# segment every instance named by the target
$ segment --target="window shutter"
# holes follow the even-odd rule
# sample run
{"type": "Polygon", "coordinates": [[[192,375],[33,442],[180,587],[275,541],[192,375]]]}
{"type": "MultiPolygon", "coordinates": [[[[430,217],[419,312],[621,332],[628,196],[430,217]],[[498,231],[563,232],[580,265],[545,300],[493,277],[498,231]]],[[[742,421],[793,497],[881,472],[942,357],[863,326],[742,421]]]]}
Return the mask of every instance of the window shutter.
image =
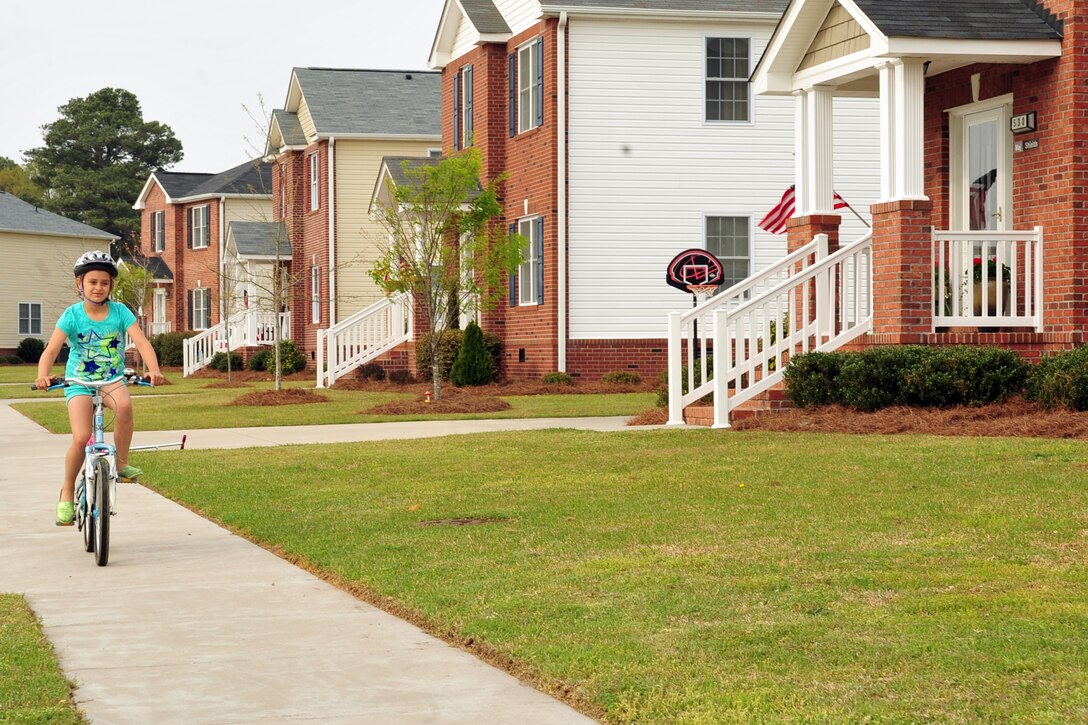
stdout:
{"type": "Polygon", "coordinates": [[[544,298],[544,257],[543,252],[544,246],[543,239],[544,221],[542,216],[536,220],[536,243],[535,243],[537,262],[536,274],[537,292],[537,303],[542,305],[544,298]]]}
{"type": "Polygon", "coordinates": [[[474,107],[473,66],[468,66],[464,71],[464,96],[463,103],[465,108],[464,133],[464,145],[466,148],[473,145],[473,138],[474,122],[473,117],[474,107]]]}
{"type": "Polygon", "coordinates": [[[509,130],[511,138],[517,134],[517,52],[509,54],[509,130]]]}
{"type": "Polygon", "coordinates": [[[188,329],[190,330],[195,329],[193,316],[194,314],[194,294],[193,290],[187,290],[187,309],[188,329]]]}
{"type": "Polygon", "coordinates": [[[537,75],[536,102],[537,108],[536,121],[536,125],[539,126],[543,124],[544,112],[544,85],[543,81],[544,75],[544,42],[542,37],[537,43],[535,49],[537,64],[537,75]]]}
{"type": "Polygon", "coordinates": [[[187,248],[193,248],[193,208],[187,208],[187,248]]]}
{"type": "MultiPolygon", "coordinates": [[[[518,273],[515,269],[510,275],[509,294],[509,303],[511,307],[516,307],[518,302],[517,287],[517,277],[518,273]]],[[[510,235],[511,239],[516,234],[517,226],[513,223],[509,225],[510,235]]]]}
{"type": "Polygon", "coordinates": [[[453,114],[454,128],[453,149],[456,151],[461,149],[461,81],[462,75],[460,71],[454,74],[453,83],[453,114]]]}

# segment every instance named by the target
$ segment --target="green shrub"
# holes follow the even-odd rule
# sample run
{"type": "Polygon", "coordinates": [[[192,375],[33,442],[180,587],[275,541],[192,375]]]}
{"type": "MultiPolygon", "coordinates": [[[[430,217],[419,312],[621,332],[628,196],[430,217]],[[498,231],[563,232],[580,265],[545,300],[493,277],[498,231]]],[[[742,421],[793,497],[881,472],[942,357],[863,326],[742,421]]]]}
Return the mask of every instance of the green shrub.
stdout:
{"type": "MultiPolygon", "coordinates": [[[[667,407],[669,403],[668,372],[666,367],[659,376],[658,380],[659,386],[658,385],[657,407],[667,407]]],[[[685,365],[681,367],[682,394],[689,392],[688,379],[688,366],[685,365]]],[[[695,365],[694,376],[695,387],[699,387],[702,383],[702,369],[700,364],[695,365]]],[[[713,356],[708,354],[705,358],[705,365],[708,375],[713,374],[713,356]]],[[[708,398],[712,396],[705,396],[708,398]]]]}
{"type": "Polygon", "coordinates": [[[398,369],[390,372],[388,376],[390,382],[399,385],[404,385],[414,383],[414,377],[409,369],[398,369]]]}
{"type": "Polygon", "coordinates": [[[251,371],[258,372],[267,371],[269,366],[269,360],[273,357],[273,352],[268,349],[261,349],[251,356],[247,364],[247,369],[251,371]]]}
{"type": "MultiPolygon", "coordinates": [[[[457,329],[450,329],[444,333],[439,353],[439,368],[442,379],[449,380],[452,366],[459,353],[463,338],[464,331],[457,329]]],[[[425,333],[418,338],[416,346],[416,367],[419,378],[425,380],[432,380],[432,372],[430,348],[430,333],[425,333]]],[[[488,332],[483,332],[484,345],[490,354],[495,371],[501,370],[501,361],[502,345],[501,340],[498,336],[488,332]]]]}
{"type": "Polygon", "coordinates": [[[917,345],[896,345],[883,347],[873,347],[859,353],[849,353],[843,362],[838,382],[842,390],[842,400],[845,405],[864,411],[870,411],[894,405],[924,404],[908,397],[907,375],[933,348],[917,345]]]}
{"type": "Polygon", "coordinates": [[[625,371],[613,371],[603,375],[601,381],[608,384],[631,385],[637,385],[642,383],[641,377],[636,373],[625,371]]]}
{"type": "MultiPolygon", "coordinates": [[[[289,375],[304,369],[306,366],[306,361],[303,355],[297,348],[292,340],[281,340],[279,344],[280,354],[280,362],[282,369],[282,375],[289,375]]],[[[271,372],[275,373],[275,358],[273,352],[267,360],[267,369],[271,372]]]]}
{"type": "Polygon", "coordinates": [[[542,382],[546,384],[554,384],[573,385],[573,378],[568,373],[556,371],[556,372],[547,373],[542,378],[542,382]]]}
{"type": "Polygon", "coordinates": [[[16,356],[22,361],[26,363],[37,363],[45,349],[45,344],[40,338],[28,337],[22,340],[19,344],[16,351],[16,356]]]}
{"type": "Polygon", "coordinates": [[[375,362],[371,362],[360,367],[358,371],[358,377],[362,380],[369,380],[382,381],[386,379],[386,372],[384,368],[381,364],[375,362]]]}
{"type": "MultiPolygon", "coordinates": [[[[216,352],[209,363],[209,367],[220,372],[227,372],[228,368],[228,353],[222,352],[216,352]]],[[[244,368],[243,360],[240,354],[233,351],[229,353],[229,366],[232,371],[237,371],[244,368]]]]}
{"type": "Polygon", "coordinates": [[[462,342],[458,355],[451,367],[450,380],[456,387],[485,385],[493,380],[495,372],[495,364],[485,344],[481,328],[473,320],[464,330],[462,342]]]}
{"type": "Polygon", "coordinates": [[[848,354],[839,352],[812,352],[799,355],[791,359],[784,372],[784,378],[787,397],[798,407],[810,407],[837,404],[843,404],[842,391],[838,380],[842,365],[848,354]]]}
{"type": "Polygon", "coordinates": [[[24,362],[21,358],[16,355],[0,355],[0,364],[9,365],[13,365],[24,364],[24,362]]]}
{"type": "Polygon", "coordinates": [[[1031,370],[1026,385],[1026,396],[1046,408],[1066,407],[1076,411],[1088,411],[1088,345],[1071,350],[1057,353],[1043,359],[1031,370]]]}
{"type": "Polygon", "coordinates": [[[195,331],[171,332],[152,336],[150,342],[155,352],[160,366],[167,367],[180,367],[184,365],[183,350],[183,341],[197,334],[196,330],[195,331]]]}
{"type": "Polygon", "coordinates": [[[937,407],[960,405],[980,405],[1002,401],[1022,390],[1030,368],[1018,354],[1010,350],[992,347],[955,346],[931,349],[918,365],[907,372],[903,391],[905,399],[918,402],[913,404],[937,407]]]}

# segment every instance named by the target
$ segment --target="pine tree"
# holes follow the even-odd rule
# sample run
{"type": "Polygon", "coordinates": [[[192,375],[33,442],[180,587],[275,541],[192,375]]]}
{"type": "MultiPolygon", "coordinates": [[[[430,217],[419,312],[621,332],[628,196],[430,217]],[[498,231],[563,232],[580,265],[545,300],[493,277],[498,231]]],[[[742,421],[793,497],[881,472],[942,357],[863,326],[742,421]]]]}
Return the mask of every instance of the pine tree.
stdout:
{"type": "Polygon", "coordinates": [[[451,369],[450,377],[454,385],[459,387],[467,385],[477,386],[487,384],[492,380],[494,373],[494,367],[493,362],[484,342],[483,334],[481,329],[474,320],[466,327],[459,353],[451,369]]]}

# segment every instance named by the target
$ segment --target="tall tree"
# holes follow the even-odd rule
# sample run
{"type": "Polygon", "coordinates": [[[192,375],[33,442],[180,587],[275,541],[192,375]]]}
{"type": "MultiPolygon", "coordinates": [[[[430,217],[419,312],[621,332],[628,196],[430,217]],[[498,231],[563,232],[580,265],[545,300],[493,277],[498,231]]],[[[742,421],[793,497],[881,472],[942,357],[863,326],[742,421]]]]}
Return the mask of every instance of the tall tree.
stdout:
{"type": "Polygon", "coordinates": [[[31,169],[31,180],[46,190],[43,206],[50,210],[120,236],[124,246],[137,238],[140,216],[132,207],[150,172],[156,168],[173,165],[183,158],[182,146],[170,127],[156,121],[144,121],[138,98],[127,90],[107,87],[85,97],[73,99],[59,109],[60,119],[42,127],[44,145],[24,152],[31,169]]]}
{"type": "Polygon", "coordinates": [[[435,398],[441,398],[440,353],[443,340],[455,311],[492,307],[502,295],[505,278],[521,264],[525,238],[510,234],[501,226],[502,208],[496,189],[504,177],[500,175],[481,189],[480,182],[482,163],[478,150],[472,148],[436,162],[402,163],[405,181],[391,186],[390,201],[378,205],[373,214],[388,233],[388,246],[369,274],[387,294],[408,292],[422,302],[427,318],[435,398]]]}
{"type": "Polygon", "coordinates": [[[23,200],[41,207],[43,197],[42,189],[31,181],[26,169],[7,157],[0,156],[0,191],[7,192],[23,200]]]}

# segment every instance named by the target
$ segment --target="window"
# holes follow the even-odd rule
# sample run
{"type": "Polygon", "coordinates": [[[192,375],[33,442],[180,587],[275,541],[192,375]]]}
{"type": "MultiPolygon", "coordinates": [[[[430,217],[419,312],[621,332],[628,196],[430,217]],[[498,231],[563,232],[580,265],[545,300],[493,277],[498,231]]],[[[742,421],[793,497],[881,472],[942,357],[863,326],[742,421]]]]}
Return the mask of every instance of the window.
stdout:
{"type": "Polygon", "coordinates": [[[748,121],[750,117],[750,90],[748,80],[750,73],[750,43],[748,38],[706,38],[706,121],[748,121]]]}
{"type": "Polygon", "coordinates": [[[210,238],[210,205],[204,205],[196,207],[188,209],[188,247],[196,249],[209,247],[210,238]]]}
{"type": "Polygon", "coordinates": [[[461,94],[462,104],[462,148],[466,148],[472,145],[473,141],[473,70],[472,66],[468,66],[462,70],[461,77],[462,90],[461,94]]]}
{"type": "Polygon", "coordinates": [[[152,248],[154,252],[164,252],[165,246],[164,211],[151,212],[151,234],[152,248]]]}
{"type": "Polygon", "coordinates": [[[517,232],[526,239],[526,245],[524,249],[524,261],[519,267],[517,279],[519,305],[529,305],[542,303],[542,283],[543,279],[542,256],[542,243],[543,221],[540,217],[519,220],[517,232]]]}
{"type": "Polygon", "coordinates": [[[42,307],[41,303],[18,303],[18,323],[19,335],[28,336],[40,336],[42,333],[42,307]]]}
{"type": "Polygon", "coordinates": [[[211,292],[210,288],[197,288],[188,291],[189,328],[193,330],[204,330],[210,328],[211,292]]]}
{"type": "Polygon", "coordinates": [[[319,164],[318,154],[315,152],[309,156],[310,196],[310,210],[315,210],[319,209],[319,188],[318,184],[319,164]]]}
{"type": "Polygon", "coordinates": [[[722,263],[724,273],[721,289],[727,288],[747,278],[750,273],[750,219],[745,217],[706,216],[706,249],[722,263]]]}
{"type": "Polygon", "coordinates": [[[427,151],[427,156],[430,158],[442,158],[442,150],[439,148],[429,148],[427,151]]]}
{"type": "Polygon", "coordinates": [[[312,323],[321,323],[320,289],[320,270],[318,266],[311,266],[311,317],[312,323]]]}
{"type": "MultiPolygon", "coordinates": [[[[543,122],[543,39],[538,39],[520,48],[516,54],[516,96],[514,95],[515,85],[512,78],[511,87],[511,115],[513,120],[516,112],[517,123],[516,128],[518,133],[540,126],[543,122]]],[[[512,61],[510,66],[513,74],[515,63],[512,61]]]]}

